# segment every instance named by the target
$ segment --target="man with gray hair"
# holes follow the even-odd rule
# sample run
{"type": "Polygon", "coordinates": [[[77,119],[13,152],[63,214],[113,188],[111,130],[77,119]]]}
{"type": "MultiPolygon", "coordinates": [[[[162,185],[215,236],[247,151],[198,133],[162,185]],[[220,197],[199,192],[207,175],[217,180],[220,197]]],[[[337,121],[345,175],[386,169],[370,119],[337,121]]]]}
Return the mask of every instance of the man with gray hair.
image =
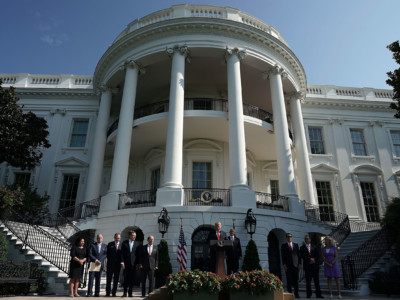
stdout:
{"type": "Polygon", "coordinates": [[[107,253],[107,245],[103,243],[103,238],[102,234],[98,234],[96,240],[98,241],[91,245],[89,252],[89,261],[100,267],[99,271],[89,271],[89,280],[87,296],[89,297],[92,296],[93,281],[95,281],[95,297],[99,297],[100,291],[100,281],[102,272],[104,267],[104,263],[107,253]]]}
{"type": "Polygon", "coordinates": [[[320,252],[319,248],[311,244],[311,239],[309,235],[304,236],[304,244],[300,248],[300,258],[303,262],[303,268],[305,273],[306,281],[306,288],[307,298],[311,298],[312,294],[311,283],[312,278],[314,281],[316,298],[322,298],[319,281],[320,252]]]}

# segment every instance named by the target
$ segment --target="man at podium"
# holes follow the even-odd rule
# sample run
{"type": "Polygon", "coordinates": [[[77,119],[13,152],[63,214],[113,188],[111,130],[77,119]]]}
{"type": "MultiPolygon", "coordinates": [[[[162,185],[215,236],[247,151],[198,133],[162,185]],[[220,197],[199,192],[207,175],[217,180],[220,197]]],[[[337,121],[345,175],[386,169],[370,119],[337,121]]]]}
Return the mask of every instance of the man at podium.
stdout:
{"type": "MultiPolygon", "coordinates": [[[[210,232],[207,241],[210,246],[210,241],[219,241],[226,240],[226,233],[221,230],[222,226],[220,222],[216,222],[215,225],[215,230],[211,231],[210,232]]],[[[221,251],[222,250],[218,250],[214,247],[210,247],[210,256],[209,267],[209,271],[215,273],[217,272],[217,251],[221,251]]]]}

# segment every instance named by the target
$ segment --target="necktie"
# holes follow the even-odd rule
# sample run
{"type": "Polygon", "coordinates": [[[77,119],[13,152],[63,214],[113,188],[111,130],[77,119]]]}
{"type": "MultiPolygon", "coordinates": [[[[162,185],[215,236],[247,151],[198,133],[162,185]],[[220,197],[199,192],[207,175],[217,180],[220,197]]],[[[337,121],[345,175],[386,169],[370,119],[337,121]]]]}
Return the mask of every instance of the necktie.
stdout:
{"type": "Polygon", "coordinates": [[[220,232],[217,232],[217,237],[219,241],[220,238],[220,232]]]}
{"type": "Polygon", "coordinates": [[[152,251],[152,247],[153,246],[149,245],[148,250],[149,255],[151,255],[152,251]]]}
{"type": "Polygon", "coordinates": [[[132,252],[133,241],[132,243],[132,241],[128,242],[130,243],[130,252],[132,252]]]}
{"type": "Polygon", "coordinates": [[[292,245],[290,242],[289,246],[291,250],[293,250],[292,245]]]}
{"type": "Polygon", "coordinates": [[[120,243],[116,243],[116,248],[118,251],[119,244],[120,243]]]}
{"type": "Polygon", "coordinates": [[[308,244],[307,247],[309,254],[311,253],[310,244],[308,244]]]}

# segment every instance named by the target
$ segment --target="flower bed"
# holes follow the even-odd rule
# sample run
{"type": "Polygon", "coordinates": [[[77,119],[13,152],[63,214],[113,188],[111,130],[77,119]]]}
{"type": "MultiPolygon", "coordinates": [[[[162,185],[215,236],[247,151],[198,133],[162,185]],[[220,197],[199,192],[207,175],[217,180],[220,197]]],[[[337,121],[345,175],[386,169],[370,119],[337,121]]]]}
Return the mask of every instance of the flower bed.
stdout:
{"type": "Polygon", "coordinates": [[[174,294],[177,293],[189,292],[191,294],[200,293],[198,292],[205,291],[211,294],[218,294],[221,290],[221,284],[220,280],[216,274],[210,272],[206,272],[198,270],[195,270],[190,272],[184,271],[180,271],[175,274],[171,274],[168,276],[166,285],[169,291],[174,294]]]}
{"type": "Polygon", "coordinates": [[[206,292],[210,294],[218,294],[219,292],[232,293],[244,293],[250,295],[265,295],[265,294],[277,291],[283,291],[283,285],[281,280],[276,276],[264,270],[258,270],[235,273],[223,279],[219,278],[216,274],[209,272],[195,270],[190,272],[184,271],[180,271],[175,274],[171,274],[168,276],[166,285],[169,291],[173,294],[187,293],[192,294],[196,294],[202,292],[206,292]]]}
{"type": "Polygon", "coordinates": [[[261,295],[270,292],[279,291],[283,291],[283,285],[281,280],[276,276],[270,273],[265,270],[253,270],[255,271],[238,272],[231,275],[222,280],[222,290],[232,293],[233,292],[246,292],[250,295],[261,295]]]}

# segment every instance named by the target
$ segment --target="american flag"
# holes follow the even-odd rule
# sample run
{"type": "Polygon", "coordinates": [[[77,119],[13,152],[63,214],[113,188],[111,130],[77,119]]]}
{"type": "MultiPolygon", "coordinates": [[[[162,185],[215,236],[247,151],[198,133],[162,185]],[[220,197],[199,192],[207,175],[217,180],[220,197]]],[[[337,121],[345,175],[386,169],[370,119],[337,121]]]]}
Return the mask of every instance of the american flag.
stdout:
{"type": "Polygon", "coordinates": [[[178,249],[177,260],[180,266],[180,270],[182,270],[186,271],[187,265],[187,247],[186,242],[184,236],[183,227],[181,223],[181,226],[179,240],[178,249]]]}

